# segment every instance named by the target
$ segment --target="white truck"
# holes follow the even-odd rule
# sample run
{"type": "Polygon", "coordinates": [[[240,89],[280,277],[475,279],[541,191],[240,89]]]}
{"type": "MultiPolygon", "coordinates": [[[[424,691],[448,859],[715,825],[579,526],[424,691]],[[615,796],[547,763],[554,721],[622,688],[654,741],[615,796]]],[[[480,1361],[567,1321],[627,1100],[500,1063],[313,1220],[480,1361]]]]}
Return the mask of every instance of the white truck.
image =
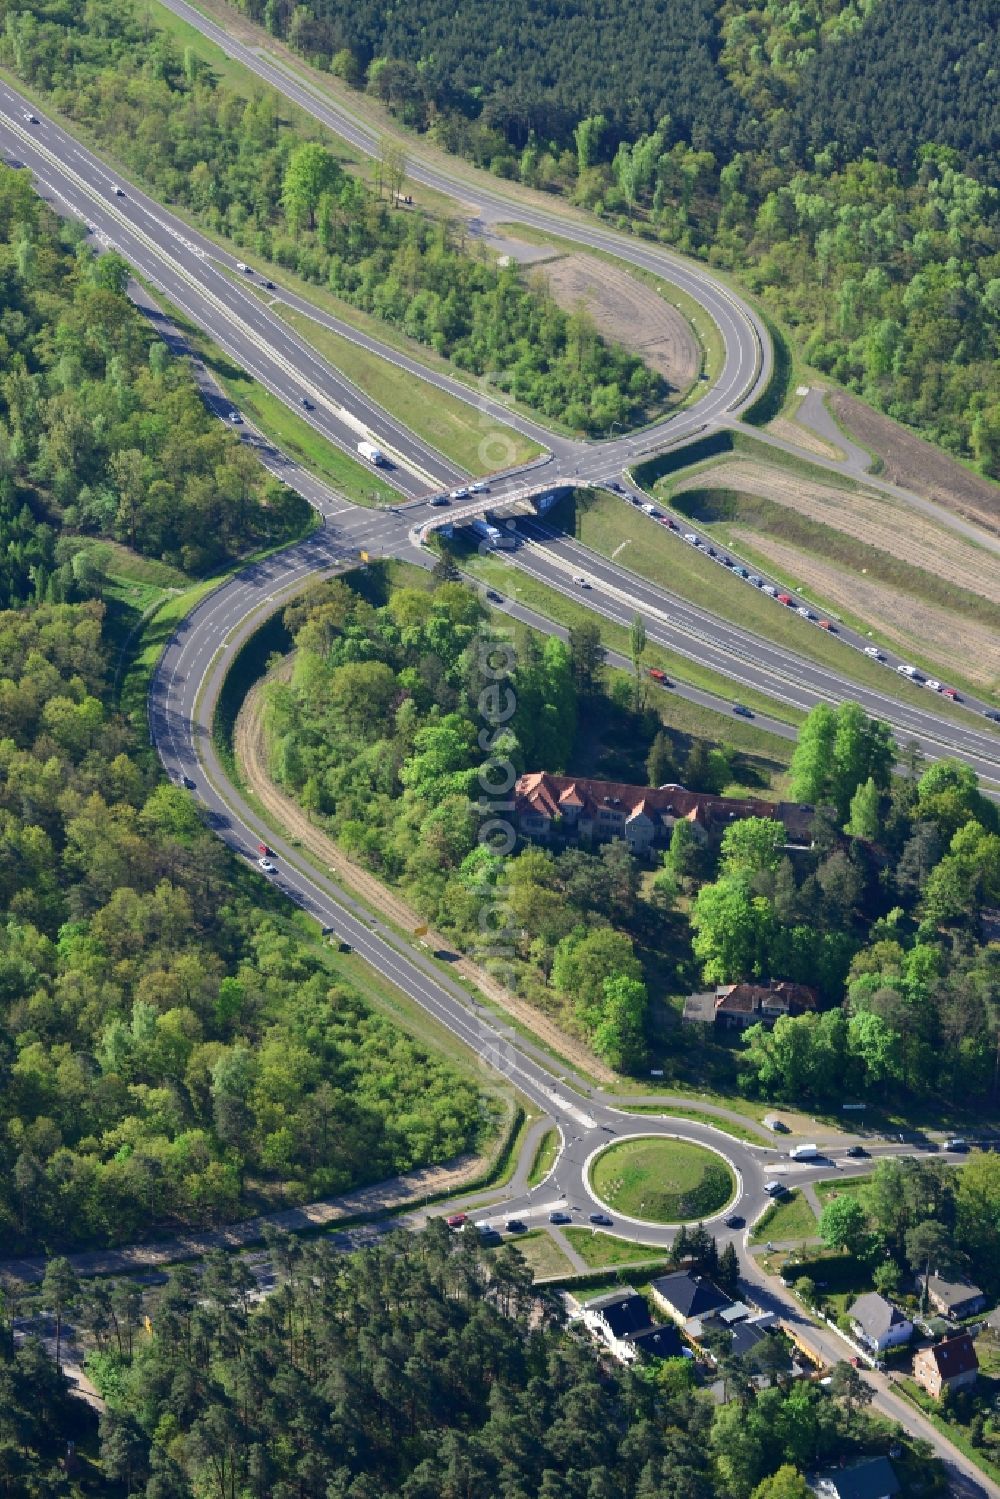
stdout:
{"type": "Polygon", "coordinates": [[[475,518],[469,524],[469,528],[478,538],[489,546],[494,547],[503,545],[503,534],[498,528],[482,518],[475,518]]]}
{"type": "Polygon", "coordinates": [[[805,1143],[795,1146],[790,1152],[790,1159],[798,1161],[810,1160],[818,1157],[820,1153],[818,1145],[814,1143],[805,1143]]]}
{"type": "Polygon", "coordinates": [[[384,463],[384,456],[381,450],[374,444],[366,440],[358,443],[357,448],[358,455],[376,467],[384,463]]]}

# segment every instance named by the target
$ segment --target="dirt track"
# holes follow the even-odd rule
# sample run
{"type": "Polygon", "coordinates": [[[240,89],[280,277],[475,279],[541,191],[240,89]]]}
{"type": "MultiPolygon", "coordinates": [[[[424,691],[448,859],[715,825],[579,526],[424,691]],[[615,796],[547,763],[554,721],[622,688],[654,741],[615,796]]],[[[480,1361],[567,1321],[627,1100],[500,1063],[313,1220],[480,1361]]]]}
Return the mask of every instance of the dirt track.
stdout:
{"type": "Polygon", "coordinates": [[[787,576],[794,576],[827,605],[862,618],[907,655],[918,637],[927,659],[937,664],[943,677],[949,671],[993,692],[1000,684],[1000,640],[990,627],[980,627],[966,618],[958,622],[953,614],[920,601],[885,583],[868,580],[812,557],[797,547],[784,544],[762,532],[735,527],[731,534],[773,562],[787,576]]]}
{"type": "Polygon", "coordinates": [[[645,362],[665,378],[674,393],[683,394],[698,376],[701,366],[701,351],[693,331],[684,316],[648,285],[618,269],[583,253],[560,256],[531,268],[531,275],[543,278],[557,303],[570,313],[583,306],[600,333],[642,357],[645,362]]]}
{"type": "Polygon", "coordinates": [[[708,484],[767,498],[965,589],[993,601],[1000,597],[1000,557],[992,555],[887,496],[874,493],[853,493],[753,461],[738,459],[721,463],[678,486],[679,491],[708,484]]]}
{"type": "MultiPolygon", "coordinates": [[[[290,837],[300,839],[303,847],[327,866],[333,874],[395,925],[412,932],[423,920],[415,910],[362,867],[348,858],[327,834],[313,824],[303,810],[272,781],[268,770],[264,745],[263,716],[264,700],[262,688],[267,681],[289,677],[292,658],[286,658],[269,677],[250,691],[240,711],[234,731],[234,753],[241,771],[263,807],[290,837]]],[[[589,1049],[567,1034],[542,1012],[513,995],[471,960],[464,957],[450,966],[457,975],[474,983],[484,995],[569,1062],[602,1083],[613,1084],[618,1079],[589,1049]]],[[[424,939],[431,949],[449,949],[448,941],[432,930],[424,939]]]]}
{"type": "Polygon", "coordinates": [[[883,477],[981,525],[995,534],[1000,534],[1000,486],[975,474],[928,442],[868,406],[847,392],[832,387],[827,397],[829,407],[852,435],[884,460],[883,477]]]}
{"type": "Polygon", "coordinates": [[[797,421],[784,417],[776,417],[767,425],[767,430],[775,436],[826,459],[839,460],[842,454],[829,443],[808,428],[797,421]]]}

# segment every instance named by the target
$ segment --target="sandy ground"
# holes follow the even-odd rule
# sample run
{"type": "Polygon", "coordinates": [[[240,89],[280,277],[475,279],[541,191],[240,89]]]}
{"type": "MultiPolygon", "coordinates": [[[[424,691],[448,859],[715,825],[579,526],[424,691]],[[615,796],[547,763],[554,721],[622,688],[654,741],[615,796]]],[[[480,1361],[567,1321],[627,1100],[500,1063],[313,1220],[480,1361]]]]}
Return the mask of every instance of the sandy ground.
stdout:
{"type": "Polygon", "coordinates": [[[991,601],[1000,598],[1000,558],[982,550],[889,497],[872,493],[852,493],[753,461],[737,459],[720,464],[678,486],[678,490],[709,485],[759,495],[857,539],[991,601]]]}
{"type": "Polygon", "coordinates": [[[876,411],[846,391],[831,389],[827,397],[829,407],[850,433],[882,458],[885,464],[883,477],[934,501],[1000,535],[1000,485],[978,476],[928,442],[876,411]]]}
{"type": "Polygon", "coordinates": [[[651,287],[612,266],[585,254],[562,255],[532,269],[532,274],[544,278],[555,300],[569,312],[583,305],[601,334],[639,355],[668,382],[673,392],[683,394],[697,377],[701,367],[701,353],[696,336],[685,318],[651,287]]]}
{"type": "Polygon", "coordinates": [[[793,575],[828,605],[864,619],[905,654],[918,634],[925,656],[939,665],[942,677],[950,670],[987,689],[996,690],[1000,680],[1000,640],[995,631],[965,618],[958,622],[952,613],[924,603],[916,604],[912,597],[887,584],[868,580],[808,555],[799,548],[781,543],[765,533],[745,528],[733,528],[732,535],[768,558],[787,575],[793,575]]]}
{"type": "MultiPolygon", "coordinates": [[[[418,913],[368,871],[345,856],[332,839],[312,823],[302,809],[274,783],[268,772],[264,749],[262,684],[258,684],[248,695],[238,716],[234,737],[234,751],[241,770],[262,805],[291,837],[299,838],[306,849],[390,921],[410,931],[423,922],[418,913]]],[[[472,961],[464,957],[450,966],[459,977],[470,980],[491,1000],[569,1062],[602,1083],[613,1084],[616,1076],[584,1045],[567,1034],[539,1010],[512,994],[472,961]]],[[[447,939],[431,930],[424,940],[431,949],[451,949],[447,939]]],[[[287,678],[291,665],[289,658],[276,670],[287,678]]]]}
{"type": "Polygon", "coordinates": [[[843,454],[807,427],[792,419],[785,417],[776,417],[767,426],[767,431],[781,439],[824,458],[836,461],[842,458],[843,454]]]}

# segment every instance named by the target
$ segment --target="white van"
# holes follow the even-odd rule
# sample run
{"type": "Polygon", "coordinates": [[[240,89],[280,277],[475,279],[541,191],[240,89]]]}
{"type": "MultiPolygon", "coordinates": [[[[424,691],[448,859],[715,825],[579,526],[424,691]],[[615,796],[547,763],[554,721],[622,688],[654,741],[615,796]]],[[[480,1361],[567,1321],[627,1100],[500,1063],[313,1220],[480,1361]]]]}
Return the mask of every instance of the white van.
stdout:
{"type": "Polygon", "coordinates": [[[793,1148],[790,1152],[790,1159],[797,1161],[809,1160],[816,1158],[819,1154],[819,1149],[817,1144],[813,1143],[804,1143],[793,1148]]]}

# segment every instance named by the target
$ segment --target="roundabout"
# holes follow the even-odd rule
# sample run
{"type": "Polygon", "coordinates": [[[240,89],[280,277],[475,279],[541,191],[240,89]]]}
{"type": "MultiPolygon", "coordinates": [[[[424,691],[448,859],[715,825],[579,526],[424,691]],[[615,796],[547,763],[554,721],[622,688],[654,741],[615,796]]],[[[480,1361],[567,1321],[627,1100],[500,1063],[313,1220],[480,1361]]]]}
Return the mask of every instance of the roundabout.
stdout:
{"type": "Polygon", "coordinates": [[[734,1202],[741,1188],[738,1178],[727,1159],[715,1148],[673,1135],[651,1134],[624,1138],[597,1151],[587,1163],[587,1180],[593,1198],[619,1218],[655,1225],[674,1226],[715,1218],[734,1202]]]}

